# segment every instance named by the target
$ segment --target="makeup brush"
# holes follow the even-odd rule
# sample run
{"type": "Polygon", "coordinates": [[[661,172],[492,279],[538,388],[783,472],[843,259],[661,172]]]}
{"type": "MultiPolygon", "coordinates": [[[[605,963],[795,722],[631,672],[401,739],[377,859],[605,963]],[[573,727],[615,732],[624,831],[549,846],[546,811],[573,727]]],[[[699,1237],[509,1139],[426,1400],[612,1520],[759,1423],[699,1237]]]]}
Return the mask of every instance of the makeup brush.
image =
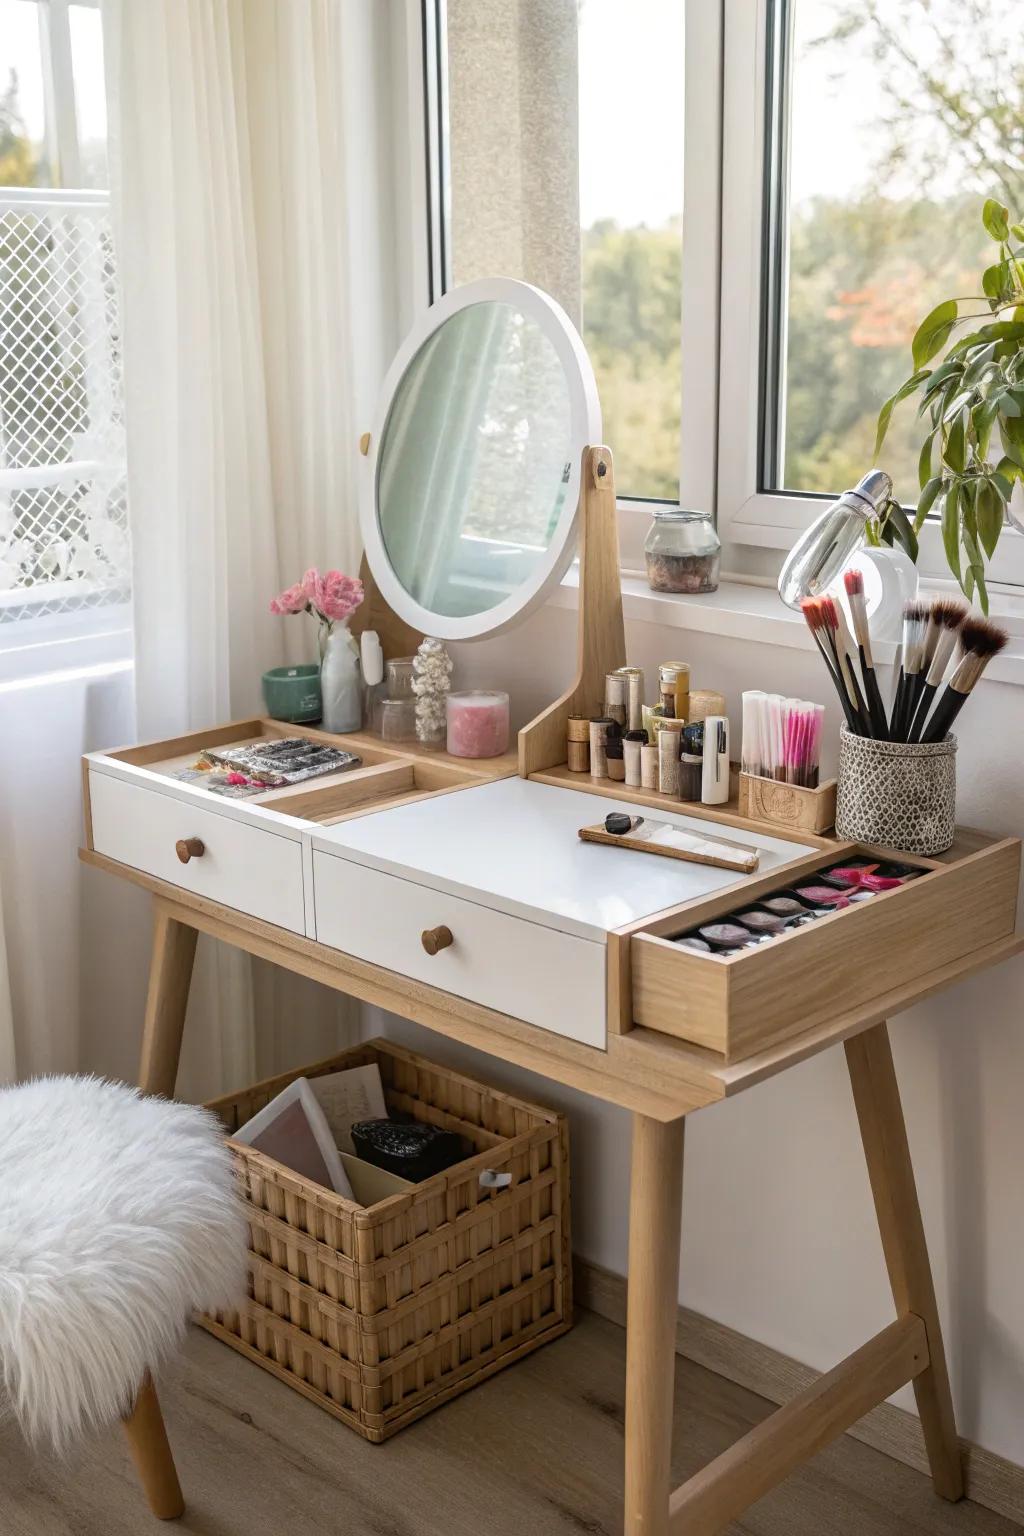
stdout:
{"type": "Polygon", "coordinates": [[[941,626],[936,611],[937,604],[933,601],[930,607],[924,628],[921,652],[921,665],[907,700],[905,716],[908,734],[935,654],[941,630],[941,626]]]}
{"type": "Polygon", "coordinates": [[[957,637],[969,611],[966,606],[953,600],[941,599],[933,602],[928,626],[937,626],[937,638],[931,650],[927,672],[921,685],[913,719],[907,737],[908,742],[919,742],[937,690],[941,683],[956,643],[957,637]]]}
{"type": "Polygon", "coordinates": [[[914,599],[904,604],[903,617],[902,660],[890,718],[889,738],[894,742],[906,741],[906,716],[909,693],[917,684],[909,681],[916,678],[921,669],[924,632],[928,610],[925,604],[914,599]]]}
{"type": "Polygon", "coordinates": [[[968,617],[960,628],[960,658],[955,671],[940,698],[921,739],[924,743],[934,743],[943,741],[992,657],[1004,648],[1008,639],[1007,633],[988,621],[968,617]]]}
{"type": "Polygon", "coordinates": [[[860,735],[858,723],[853,711],[845,684],[840,678],[834,652],[830,642],[826,642],[824,617],[822,611],[820,598],[806,598],[801,601],[801,609],[835,687],[845,714],[849,729],[860,735]]]}
{"type": "Polygon", "coordinates": [[[830,595],[821,598],[826,634],[831,634],[836,653],[838,669],[846,684],[851,704],[858,722],[858,733],[870,738],[873,734],[869,713],[858,684],[853,662],[854,642],[842,607],[830,595]]]}
{"type": "Polygon", "coordinates": [[[874,737],[880,740],[888,739],[888,729],[885,711],[874,667],[864,585],[863,573],[858,569],[852,569],[845,572],[844,579],[859,655],[865,697],[874,737]]]}

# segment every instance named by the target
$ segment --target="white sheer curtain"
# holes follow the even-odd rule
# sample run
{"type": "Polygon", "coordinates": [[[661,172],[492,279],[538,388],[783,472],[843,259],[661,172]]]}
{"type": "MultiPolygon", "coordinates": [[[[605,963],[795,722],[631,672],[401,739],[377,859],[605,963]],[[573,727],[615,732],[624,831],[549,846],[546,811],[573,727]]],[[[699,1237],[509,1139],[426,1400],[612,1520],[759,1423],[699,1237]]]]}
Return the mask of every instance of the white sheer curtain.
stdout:
{"type": "Polygon", "coordinates": [[[2,888],[0,888],[0,1083],[13,1082],[15,1078],[14,1034],[3,918],[2,888]]]}
{"type": "MultiPolygon", "coordinates": [[[[268,598],[312,564],[351,566],[359,550],[353,477],[356,438],[350,371],[353,290],[346,269],[346,113],[345,12],[338,0],[103,0],[119,267],[122,278],[130,505],[133,541],[138,725],[142,739],[203,727],[260,709],[260,674],[269,665],[315,653],[312,628],[268,614],[268,598]]],[[[277,975],[223,946],[210,944],[200,955],[180,1091],[189,1097],[238,1084],[307,1052],[325,1054],[353,1028],[353,1014],[339,996],[277,975]]]]}

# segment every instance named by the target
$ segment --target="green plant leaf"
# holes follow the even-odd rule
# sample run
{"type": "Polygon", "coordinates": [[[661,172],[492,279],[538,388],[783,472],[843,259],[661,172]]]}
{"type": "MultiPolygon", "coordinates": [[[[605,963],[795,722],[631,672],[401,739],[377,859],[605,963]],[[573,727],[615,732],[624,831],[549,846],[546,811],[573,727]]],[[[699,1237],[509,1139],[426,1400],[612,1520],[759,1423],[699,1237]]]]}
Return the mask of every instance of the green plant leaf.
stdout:
{"type": "Polygon", "coordinates": [[[1022,407],[1014,391],[1004,389],[993,396],[1000,414],[1003,418],[1019,418],[1022,414],[1022,407]]]}
{"type": "Polygon", "coordinates": [[[1000,243],[1007,241],[1010,233],[1009,222],[1009,210],[996,200],[989,198],[984,205],[982,215],[982,221],[986,230],[993,240],[1000,243]]]}
{"type": "Polygon", "coordinates": [[[967,425],[970,419],[969,413],[966,408],[961,410],[951,424],[943,442],[942,453],[943,461],[958,474],[963,474],[967,467],[968,448],[967,439],[967,425]]]}
{"type": "Polygon", "coordinates": [[[977,495],[976,508],[978,538],[989,560],[993,557],[1004,523],[1004,501],[996,487],[988,478],[980,482],[977,495]]]}
{"type": "Polygon", "coordinates": [[[912,352],[914,368],[918,370],[940,351],[947,341],[958,316],[958,304],[954,298],[943,302],[934,308],[921,323],[913,339],[912,352]]]}
{"type": "Polygon", "coordinates": [[[955,395],[943,414],[943,422],[947,424],[952,421],[956,415],[977,398],[975,392],[971,390],[963,390],[955,395]]]}
{"type": "Polygon", "coordinates": [[[993,400],[982,400],[972,410],[972,418],[977,448],[978,458],[986,459],[993,425],[998,415],[998,406],[993,400]]]}
{"type": "Polygon", "coordinates": [[[879,413],[874,452],[876,461],[885,438],[893,411],[896,405],[915,391],[923,380],[930,376],[930,370],[922,369],[917,371],[901,385],[897,391],[885,401],[879,413]]]}
{"type": "Polygon", "coordinates": [[[943,476],[934,477],[927,482],[922,491],[918,504],[914,522],[914,529],[919,533],[938,496],[944,485],[943,476]]]}
{"type": "Polygon", "coordinates": [[[960,485],[954,485],[947,491],[941,511],[941,528],[943,543],[948,565],[962,587],[960,552],[960,526],[959,511],[960,485]]]}
{"type": "Polygon", "coordinates": [[[919,551],[919,545],[916,532],[901,504],[890,500],[885,524],[884,535],[890,545],[897,542],[902,546],[913,562],[917,562],[919,551]]]}
{"type": "Polygon", "coordinates": [[[1008,263],[1003,260],[985,269],[982,278],[982,289],[993,311],[998,309],[1000,302],[1012,296],[1014,290],[1011,271],[1008,263]]]}
{"type": "Polygon", "coordinates": [[[1018,479],[1024,478],[1024,468],[1005,455],[999,462],[993,477],[997,482],[1005,481],[1007,489],[1003,500],[1008,500],[1013,488],[1013,482],[1018,479]]]}
{"type": "Polygon", "coordinates": [[[965,505],[961,529],[961,534],[964,551],[967,557],[969,573],[977,587],[983,612],[988,613],[988,597],[985,579],[984,564],[977,540],[973,509],[965,505]]]}
{"type": "Polygon", "coordinates": [[[970,354],[968,364],[964,372],[962,382],[965,388],[974,386],[982,379],[986,371],[993,363],[996,352],[1000,345],[998,341],[981,344],[978,349],[970,354]]]}
{"type": "Polygon", "coordinates": [[[931,479],[931,469],[932,449],[935,433],[934,429],[928,433],[921,448],[918,467],[919,481],[919,486],[922,491],[931,479]]]}
{"type": "Polygon", "coordinates": [[[964,366],[963,359],[958,356],[949,358],[940,364],[932,371],[927,385],[924,392],[924,396],[927,401],[952,375],[962,373],[964,366]]]}

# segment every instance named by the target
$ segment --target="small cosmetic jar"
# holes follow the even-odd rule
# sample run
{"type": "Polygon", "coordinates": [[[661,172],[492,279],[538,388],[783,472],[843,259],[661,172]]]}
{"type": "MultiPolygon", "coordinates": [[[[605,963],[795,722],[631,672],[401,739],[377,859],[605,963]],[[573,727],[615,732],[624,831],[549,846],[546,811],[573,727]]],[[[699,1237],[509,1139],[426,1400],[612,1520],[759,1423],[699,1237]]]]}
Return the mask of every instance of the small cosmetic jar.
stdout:
{"type": "Polygon", "coordinates": [[[379,700],[374,708],[373,728],[383,741],[394,742],[410,741],[416,739],[415,699],[387,699],[379,700]]]}
{"type": "Polygon", "coordinates": [[[307,723],[319,720],[322,715],[320,667],[312,663],[291,667],[278,667],[265,672],[262,677],[263,698],[268,715],[274,719],[290,723],[307,723]]]}
{"type": "Polygon", "coordinates": [[[450,755],[466,758],[489,758],[498,756],[507,751],[509,739],[509,696],[506,692],[494,690],[471,690],[463,692],[450,693],[447,698],[447,750],[450,755]]]}
{"type": "Polygon", "coordinates": [[[649,741],[654,743],[656,735],[656,720],[663,718],[662,707],[660,703],[653,705],[643,704],[642,709],[642,728],[647,731],[649,741]]]}
{"type": "Polygon", "coordinates": [[[605,753],[607,776],[611,781],[624,782],[625,778],[624,744],[622,736],[615,736],[608,739],[605,746],[605,753]]]}
{"type": "Polygon", "coordinates": [[[412,684],[413,676],[413,656],[392,658],[385,663],[385,679],[388,698],[392,700],[415,700],[412,684]]]}
{"type": "Polygon", "coordinates": [[[626,673],[620,671],[607,674],[605,681],[604,714],[618,724],[623,731],[628,727],[628,698],[629,680],[626,673]]]}
{"type": "Polygon", "coordinates": [[[662,794],[678,796],[679,790],[679,764],[681,744],[682,721],[663,719],[657,737],[659,753],[659,789],[662,794]]]}
{"type": "Polygon", "coordinates": [[[692,723],[702,721],[711,716],[723,716],[727,714],[726,701],[724,695],[717,691],[700,689],[691,691],[690,696],[688,720],[692,723]]]}
{"type": "Polygon", "coordinates": [[[838,837],[923,855],[935,855],[951,847],[955,837],[956,763],[957,740],[952,734],[940,743],[898,743],[862,737],[841,726],[835,829],[838,837]]]}
{"type": "Polygon", "coordinates": [[[689,802],[700,802],[702,797],[703,756],[685,752],[680,755],[679,770],[679,799],[689,802]]]}

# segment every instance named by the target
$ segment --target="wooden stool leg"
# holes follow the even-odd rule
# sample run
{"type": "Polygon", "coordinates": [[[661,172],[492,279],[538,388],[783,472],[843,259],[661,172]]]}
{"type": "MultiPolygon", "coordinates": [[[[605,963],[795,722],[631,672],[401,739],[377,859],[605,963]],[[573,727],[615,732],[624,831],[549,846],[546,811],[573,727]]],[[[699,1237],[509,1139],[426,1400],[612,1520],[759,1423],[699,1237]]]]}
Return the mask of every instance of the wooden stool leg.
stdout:
{"type": "Polygon", "coordinates": [[[173,1097],[197,940],[197,931],[169,916],[158,901],[155,908],[153,944],[143,1034],[139,1080],[139,1085],[145,1093],[173,1097]]]}
{"type": "Polygon", "coordinates": [[[177,1519],[183,1514],[185,1506],[155,1388],[148,1376],[140,1390],[133,1413],[123,1421],[125,1432],[134,1464],[152,1513],[161,1520],[177,1519]]]}
{"type": "Polygon", "coordinates": [[[929,1368],[915,1378],[914,1388],[935,1488],[943,1498],[955,1501],[964,1495],[963,1473],[938,1310],[887,1026],[884,1022],[845,1042],[847,1060],[883,1248],[898,1316],[914,1313],[925,1325],[930,1361],[929,1368]]]}
{"type": "Polygon", "coordinates": [[[627,1367],[625,1421],[625,1536],[667,1536],[669,1525],[670,1472],[683,1170],[684,1118],[666,1124],[635,1113],[633,1123],[627,1319],[627,1367]]]}

